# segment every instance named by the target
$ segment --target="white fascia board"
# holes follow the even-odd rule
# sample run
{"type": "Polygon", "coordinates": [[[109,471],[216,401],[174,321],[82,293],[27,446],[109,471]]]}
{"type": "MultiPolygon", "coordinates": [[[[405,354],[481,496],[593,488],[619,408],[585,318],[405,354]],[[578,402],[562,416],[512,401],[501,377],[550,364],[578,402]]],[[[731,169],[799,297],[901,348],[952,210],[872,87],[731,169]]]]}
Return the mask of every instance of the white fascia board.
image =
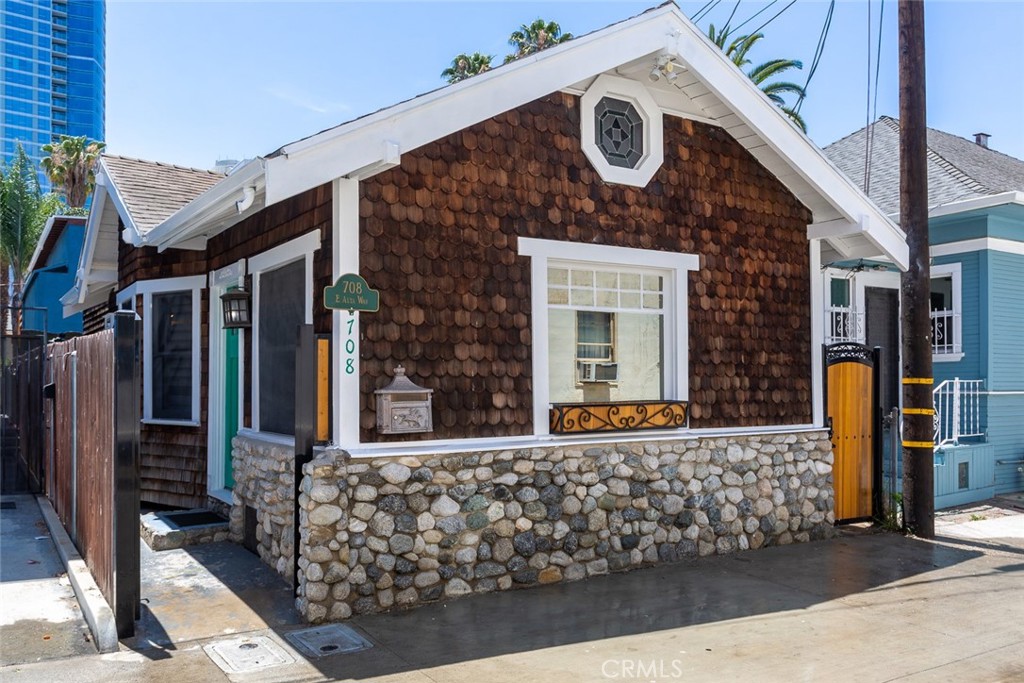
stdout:
{"type": "Polygon", "coordinates": [[[986,209],[1008,204],[1017,204],[1024,205],[1024,192],[1018,191],[1010,191],[997,194],[958,201],[932,207],[929,211],[929,218],[934,218],[971,211],[986,209]]]}
{"type": "Polygon", "coordinates": [[[122,240],[127,244],[138,246],[141,242],[143,235],[135,224],[124,200],[120,193],[114,180],[108,173],[102,158],[97,166],[96,181],[97,187],[104,186],[107,191],[107,195],[116,209],[119,216],[125,227],[121,235],[122,240]]]}
{"type": "Polygon", "coordinates": [[[102,159],[96,177],[96,183],[92,203],[86,225],[86,230],[76,275],[75,285],[65,296],[75,293],[75,300],[65,302],[62,296],[62,301],[65,305],[65,318],[68,314],[68,305],[73,313],[83,310],[89,290],[88,284],[90,279],[96,246],[104,214],[106,210],[106,202],[109,195],[110,183],[102,167],[102,159]]]}
{"type": "Polygon", "coordinates": [[[866,221],[865,237],[904,270],[907,266],[909,255],[904,233],[894,224],[804,135],[780,111],[740,70],[689,21],[679,20],[677,31],[667,39],[665,47],[743,121],[753,131],[841,214],[852,222],[866,221]]]}
{"type": "MultiPolygon", "coordinates": [[[[148,246],[155,246],[161,251],[192,239],[203,234],[216,219],[231,216],[231,212],[236,212],[236,222],[262,208],[252,207],[238,215],[236,203],[240,198],[246,186],[255,186],[257,193],[265,186],[264,161],[261,157],[255,157],[156,226],[143,237],[142,244],[148,246]]],[[[229,221],[223,228],[233,224],[229,221]]]]}
{"type": "Polygon", "coordinates": [[[661,10],[639,16],[615,26],[611,35],[602,31],[570,41],[494,70],[424,95],[284,147],[280,155],[266,159],[267,205],[381,162],[382,141],[394,141],[402,151],[413,149],[606,71],[649,54],[659,53],[667,35],[677,24],[676,7],[668,6],[661,10]]]}
{"type": "Polygon", "coordinates": [[[44,244],[48,238],[54,223],[58,216],[52,216],[47,221],[42,232],[39,237],[25,273],[30,273],[35,269],[44,244]]]}

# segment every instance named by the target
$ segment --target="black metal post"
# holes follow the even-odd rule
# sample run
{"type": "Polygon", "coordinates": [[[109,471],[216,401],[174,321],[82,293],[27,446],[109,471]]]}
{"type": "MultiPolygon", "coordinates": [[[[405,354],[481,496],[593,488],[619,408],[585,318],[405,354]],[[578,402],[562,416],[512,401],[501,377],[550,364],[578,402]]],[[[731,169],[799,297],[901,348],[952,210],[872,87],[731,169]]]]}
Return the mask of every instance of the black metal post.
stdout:
{"type": "Polygon", "coordinates": [[[884,453],[883,410],[881,403],[881,387],[884,351],[881,347],[875,346],[872,352],[873,365],[872,398],[872,478],[872,517],[876,520],[884,519],[883,461],[884,453]]]}
{"type": "Polygon", "coordinates": [[[135,631],[135,620],[140,617],[140,546],[139,529],[140,507],[140,404],[138,352],[139,348],[138,323],[134,312],[117,312],[114,317],[114,449],[113,496],[114,614],[118,638],[132,637],[135,631]]]}
{"type": "Polygon", "coordinates": [[[317,356],[316,339],[312,325],[301,325],[298,329],[298,343],[296,351],[295,425],[294,495],[293,512],[293,587],[298,588],[300,534],[300,508],[299,501],[303,466],[312,460],[315,435],[316,413],[316,386],[317,356]]]}

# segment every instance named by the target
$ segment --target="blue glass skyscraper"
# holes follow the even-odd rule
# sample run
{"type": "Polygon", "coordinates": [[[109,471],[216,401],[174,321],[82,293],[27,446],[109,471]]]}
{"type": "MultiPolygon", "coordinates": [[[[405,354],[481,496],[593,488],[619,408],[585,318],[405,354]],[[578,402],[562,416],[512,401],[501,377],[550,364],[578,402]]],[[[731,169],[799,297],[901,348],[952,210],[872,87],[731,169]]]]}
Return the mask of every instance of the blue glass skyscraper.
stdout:
{"type": "Polygon", "coordinates": [[[0,99],[0,151],[5,162],[12,156],[19,141],[30,157],[37,162],[43,157],[41,146],[63,135],[85,136],[91,140],[105,140],[105,0],[0,0],[0,52],[3,58],[0,99]]]}

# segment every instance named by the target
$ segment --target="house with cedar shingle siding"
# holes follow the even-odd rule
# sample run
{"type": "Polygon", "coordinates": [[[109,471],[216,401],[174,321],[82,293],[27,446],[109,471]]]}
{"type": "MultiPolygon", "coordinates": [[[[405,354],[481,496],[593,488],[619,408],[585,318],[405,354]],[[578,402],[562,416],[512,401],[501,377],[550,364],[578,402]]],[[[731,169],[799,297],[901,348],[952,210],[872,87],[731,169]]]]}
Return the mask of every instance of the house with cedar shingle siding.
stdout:
{"type": "MultiPolygon", "coordinates": [[[[980,132],[973,141],[930,128],[927,132],[929,231],[931,262],[932,339],[935,410],[935,467],[936,507],[948,507],[1024,490],[1024,360],[1019,341],[1024,335],[1024,292],[1019,285],[1019,274],[1024,266],[1024,162],[989,147],[989,136],[980,132]]],[[[823,266],[827,335],[830,341],[852,340],[889,348],[884,408],[900,407],[899,374],[899,272],[879,261],[839,259],[823,266]]],[[[876,122],[826,147],[824,152],[894,220],[899,219],[899,121],[884,116],[876,122]],[[868,173],[864,164],[869,132],[871,153],[868,173]]]]}
{"type": "MultiPolygon", "coordinates": [[[[123,197],[114,217],[98,201],[89,229],[117,238],[103,250],[111,275],[80,278],[78,307],[103,299],[139,312],[144,329],[144,440],[152,440],[143,498],[194,505],[208,498],[230,507],[232,534],[298,585],[300,611],[314,622],[473,592],[563,581],[695,555],[730,552],[827,536],[833,523],[832,453],[822,403],[822,264],[851,254],[906,263],[905,237],[674,5],[668,4],[601,30],[298,141],[242,164],[154,223],[129,225],[132,190],[111,173],[109,195],[123,197]],[[224,299],[249,297],[251,325],[237,329],[225,324],[224,299]],[[175,483],[171,458],[189,459],[190,472],[175,483]]],[[[137,171],[172,181],[168,169],[141,161],[137,171]]]]}

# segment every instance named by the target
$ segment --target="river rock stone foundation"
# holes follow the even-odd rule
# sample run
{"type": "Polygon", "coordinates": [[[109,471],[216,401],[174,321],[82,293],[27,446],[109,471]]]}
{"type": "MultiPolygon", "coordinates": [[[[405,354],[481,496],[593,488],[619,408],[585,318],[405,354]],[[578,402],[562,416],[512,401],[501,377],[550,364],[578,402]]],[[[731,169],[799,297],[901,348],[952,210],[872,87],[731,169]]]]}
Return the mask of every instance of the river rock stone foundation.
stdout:
{"type": "Polygon", "coordinates": [[[313,624],[463,595],[570,581],[664,562],[829,537],[834,523],[831,445],[824,431],[803,433],[575,446],[352,461],[345,451],[329,450],[304,467],[299,504],[301,533],[298,610],[313,624]]]}
{"type": "Polygon", "coordinates": [[[230,539],[238,543],[243,543],[245,507],[255,509],[257,551],[261,559],[290,582],[293,576],[294,456],[294,448],[237,435],[232,441],[232,458],[234,483],[230,516],[230,539]]]}

